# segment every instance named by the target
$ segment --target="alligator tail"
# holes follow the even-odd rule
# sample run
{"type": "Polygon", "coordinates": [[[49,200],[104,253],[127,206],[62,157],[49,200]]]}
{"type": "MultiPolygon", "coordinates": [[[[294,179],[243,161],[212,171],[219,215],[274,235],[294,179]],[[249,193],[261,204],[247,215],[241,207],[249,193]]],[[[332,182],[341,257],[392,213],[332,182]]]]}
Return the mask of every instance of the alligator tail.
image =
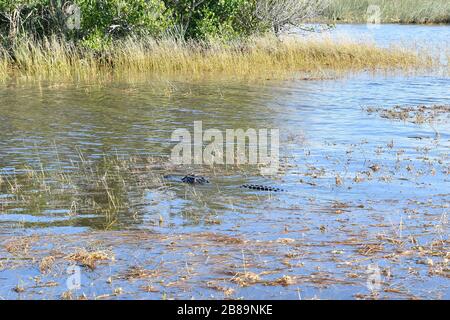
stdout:
{"type": "Polygon", "coordinates": [[[281,189],[281,188],[269,186],[259,185],[248,184],[244,184],[239,187],[254,190],[262,191],[275,192],[282,192],[286,190],[281,189]]]}

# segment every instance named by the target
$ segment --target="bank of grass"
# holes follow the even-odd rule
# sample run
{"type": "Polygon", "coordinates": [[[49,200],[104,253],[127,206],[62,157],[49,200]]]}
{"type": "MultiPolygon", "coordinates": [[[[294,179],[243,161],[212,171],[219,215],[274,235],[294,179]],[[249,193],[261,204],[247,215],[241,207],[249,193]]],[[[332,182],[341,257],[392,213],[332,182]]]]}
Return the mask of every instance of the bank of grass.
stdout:
{"type": "Polygon", "coordinates": [[[210,74],[250,77],[263,77],[267,75],[280,75],[297,72],[346,71],[404,69],[402,70],[424,67],[432,63],[430,59],[399,47],[386,49],[371,43],[358,43],[347,40],[334,40],[327,38],[288,38],[281,40],[270,36],[226,43],[220,42],[189,42],[170,39],[162,40],[129,38],[115,43],[102,52],[96,52],[86,49],[81,49],[72,43],[52,38],[37,42],[27,39],[22,40],[8,50],[2,49],[0,65],[0,78],[15,77],[66,77],[95,78],[105,74],[138,74],[145,73],[157,75],[183,75],[191,77],[199,77],[210,74]]]}
{"type": "Polygon", "coordinates": [[[368,16],[373,15],[367,9],[372,5],[379,6],[381,15],[381,22],[386,23],[427,24],[425,23],[436,24],[441,24],[450,23],[450,0],[332,0],[325,13],[325,17],[333,21],[346,22],[367,22],[368,16]]]}

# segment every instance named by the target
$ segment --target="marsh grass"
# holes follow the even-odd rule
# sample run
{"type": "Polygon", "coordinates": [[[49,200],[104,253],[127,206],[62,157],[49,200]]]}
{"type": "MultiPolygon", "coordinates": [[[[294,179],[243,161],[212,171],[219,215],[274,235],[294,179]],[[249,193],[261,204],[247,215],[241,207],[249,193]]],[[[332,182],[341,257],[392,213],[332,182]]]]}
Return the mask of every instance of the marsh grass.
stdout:
{"type": "Polygon", "coordinates": [[[95,162],[88,160],[80,153],[78,160],[72,162],[72,170],[48,169],[39,169],[26,165],[17,169],[15,173],[1,176],[0,193],[10,195],[0,202],[0,210],[6,212],[20,202],[22,208],[36,215],[40,215],[46,210],[63,206],[68,209],[66,214],[72,218],[88,212],[100,214],[105,217],[102,228],[109,229],[116,223],[117,215],[121,212],[127,212],[130,205],[129,200],[126,195],[129,187],[137,185],[145,190],[147,188],[159,188],[164,186],[160,176],[157,172],[152,172],[153,166],[161,161],[153,158],[132,158],[122,159],[115,157],[106,157],[99,161],[95,162]]]}
{"type": "Polygon", "coordinates": [[[412,24],[416,23],[421,24],[431,23],[435,24],[450,23],[450,1],[446,0],[332,0],[330,5],[325,13],[326,17],[333,21],[348,22],[366,22],[368,18],[368,7],[372,5],[379,6],[381,10],[381,23],[405,23],[412,24]]]}
{"type": "Polygon", "coordinates": [[[0,81],[4,80],[8,77],[9,69],[9,60],[6,55],[6,52],[2,51],[2,49],[0,46],[0,81]]]}
{"type": "Polygon", "coordinates": [[[27,38],[20,40],[8,50],[4,48],[0,49],[0,79],[11,77],[70,78],[96,79],[104,75],[123,75],[146,74],[184,75],[192,78],[214,75],[245,77],[268,77],[285,76],[296,72],[303,73],[320,72],[324,70],[341,71],[380,70],[393,69],[413,69],[430,65],[431,59],[400,47],[386,49],[380,48],[372,43],[357,43],[350,40],[334,40],[327,38],[285,38],[281,40],[274,37],[266,36],[243,41],[237,41],[228,43],[196,42],[179,41],[171,39],[162,40],[129,38],[121,41],[117,41],[109,48],[101,52],[83,49],[70,42],[53,37],[37,42],[27,38]]]}

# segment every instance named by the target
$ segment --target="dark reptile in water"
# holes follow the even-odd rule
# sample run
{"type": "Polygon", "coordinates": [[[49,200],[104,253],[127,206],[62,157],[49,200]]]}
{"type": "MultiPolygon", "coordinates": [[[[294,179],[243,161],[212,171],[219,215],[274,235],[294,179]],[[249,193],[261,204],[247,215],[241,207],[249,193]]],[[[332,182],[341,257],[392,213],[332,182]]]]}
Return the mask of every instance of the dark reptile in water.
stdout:
{"type": "Polygon", "coordinates": [[[282,189],[277,187],[260,185],[248,184],[244,184],[239,187],[253,190],[263,191],[274,192],[281,192],[286,191],[282,189]]]}
{"type": "MultiPolygon", "coordinates": [[[[194,174],[190,174],[192,175],[187,175],[181,178],[181,182],[194,185],[194,184],[198,184],[201,185],[209,183],[209,180],[202,176],[198,176],[194,174]]],[[[286,191],[282,189],[277,187],[260,185],[250,184],[245,184],[240,186],[240,188],[244,188],[254,190],[270,192],[281,192],[286,191]]],[[[172,176],[165,176],[165,178],[169,178],[172,176]]]]}
{"type": "Polygon", "coordinates": [[[181,180],[182,182],[190,184],[202,184],[209,183],[209,182],[205,177],[193,175],[185,175],[181,180]]]}

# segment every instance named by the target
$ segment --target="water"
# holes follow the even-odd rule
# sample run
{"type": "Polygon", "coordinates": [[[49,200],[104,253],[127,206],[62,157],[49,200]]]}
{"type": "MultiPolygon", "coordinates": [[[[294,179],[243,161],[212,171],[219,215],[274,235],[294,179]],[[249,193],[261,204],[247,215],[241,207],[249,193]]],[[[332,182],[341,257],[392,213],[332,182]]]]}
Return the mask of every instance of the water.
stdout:
{"type": "Polygon", "coordinates": [[[355,25],[339,24],[332,32],[333,35],[347,35],[353,39],[361,40],[365,41],[369,40],[373,41],[379,45],[386,47],[394,45],[409,46],[437,46],[441,49],[448,49],[448,45],[450,36],[450,31],[447,25],[433,25],[425,27],[421,25],[404,25],[394,24],[370,25],[363,24],[355,25]]]}
{"type": "MultiPolygon", "coordinates": [[[[0,87],[0,171],[3,178],[0,188],[0,236],[5,248],[0,250],[0,296],[7,298],[59,298],[67,289],[65,267],[71,264],[67,254],[81,247],[106,249],[114,253],[115,259],[99,265],[94,272],[82,269],[82,288],[72,292],[75,296],[85,293],[90,299],[102,295],[106,298],[266,298],[270,299],[351,298],[449,298],[448,233],[450,125],[448,113],[439,116],[430,124],[384,119],[380,114],[367,112],[366,107],[376,107],[449,105],[450,101],[450,78],[437,72],[429,75],[359,74],[333,80],[301,80],[253,82],[214,80],[192,82],[145,79],[98,84],[80,83],[10,83],[0,87]],[[170,138],[174,129],[181,128],[192,130],[194,121],[202,120],[204,129],[280,128],[281,173],[273,177],[263,177],[253,166],[179,167],[157,159],[168,156],[174,144],[170,138]],[[185,174],[192,171],[206,175],[212,183],[196,187],[158,179],[165,174],[185,174]],[[244,182],[280,186],[287,192],[270,194],[239,188],[244,182]],[[49,255],[55,256],[57,267],[50,273],[41,272],[38,261],[49,255]],[[17,252],[6,245],[14,237],[32,236],[30,246],[22,245],[17,252]],[[152,272],[138,276],[131,272],[136,265],[152,272]],[[372,293],[368,282],[374,274],[378,280],[372,293]],[[259,276],[257,280],[241,276],[250,272],[259,276]],[[25,288],[24,293],[11,290],[19,284],[25,288]],[[118,295],[110,295],[119,287],[124,291],[118,295]],[[55,285],[40,285],[53,280],[55,285]]],[[[448,38],[450,27],[402,26],[387,25],[370,31],[364,26],[339,26],[338,30],[359,38],[371,33],[378,44],[387,45],[391,42],[434,39],[442,45],[448,38]]]]}

